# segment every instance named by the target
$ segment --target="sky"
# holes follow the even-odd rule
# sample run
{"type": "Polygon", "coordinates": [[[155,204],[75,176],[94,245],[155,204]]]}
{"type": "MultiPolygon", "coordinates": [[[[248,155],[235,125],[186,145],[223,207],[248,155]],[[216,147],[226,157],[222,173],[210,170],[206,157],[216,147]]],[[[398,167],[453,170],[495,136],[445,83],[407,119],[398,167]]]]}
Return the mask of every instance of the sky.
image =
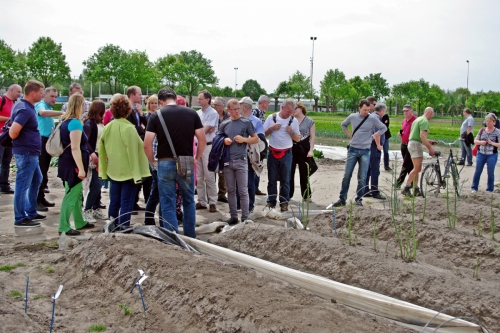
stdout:
{"type": "Polygon", "coordinates": [[[299,0],[205,1],[196,0],[184,1],[127,0],[109,1],[88,0],[79,2],[56,0],[16,0],[3,5],[0,23],[0,37],[15,50],[27,50],[40,36],[48,36],[61,45],[74,77],[80,75],[83,69],[82,62],[106,44],[119,45],[122,49],[146,51],[152,61],[167,54],[196,49],[210,60],[221,87],[241,85],[248,79],[256,79],[267,92],[273,92],[280,82],[287,80],[297,69],[309,77],[311,70],[311,60],[313,45],[310,37],[315,36],[313,86],[319,91],[320,82],[328,70],[337,68],[345,73],[347,78],[379,73],[392,85],[421,78],[446,90],[468,86],[471,91],[500,91],[500,81],[497,76],[500,72],[500,45],[497,40],[500,29],[500,1],[488,0],[361,0],[339,1],[299,0]]]}

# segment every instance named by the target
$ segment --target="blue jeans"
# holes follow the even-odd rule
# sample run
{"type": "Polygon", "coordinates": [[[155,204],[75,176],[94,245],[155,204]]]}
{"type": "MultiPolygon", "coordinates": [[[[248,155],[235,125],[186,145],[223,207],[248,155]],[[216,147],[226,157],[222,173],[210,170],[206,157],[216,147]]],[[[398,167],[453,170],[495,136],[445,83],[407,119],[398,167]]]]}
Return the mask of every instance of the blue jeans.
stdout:
{"type": "Polygon", "coordinates": [[[370,151],[370,160],[368,169],[367,174],[365,187],[364,194],[370,193],[375,196],[380,194],[378,187],[378,184],[380,172],[380,168],[381,152],[377,149],[376,144],[372,143],[370,151]]]}
{"type": "Polygon", "coordinates": [[[102,186],[102,182],[100,178],[99,179],[98,171],[95,170],[97,169],[91,169],[92,175],[92,176],[87,197],[85,206],[85,210],[93,209],[95,210],[99,208],[101,188],[102,186]]]}
{"type": "Polygon", "coordinates": [[[108,213],[109,217],[117,218],[120,215],[118,224],[125,226],[130,226],[130,219],[131,213],[134,207],[135,201],[135,197],[137,190],[138,185],[134,183],[132,179],[124,181],[115,181],[110,178],[110,201],[108,209],[108,213]]]}
{"type": "Polygon", "coordinates": [[[37,215],[37,202],[38,190],[42,180],[42,175],[39,166],[38,155],[14,154],[17,170],[14,198],[14,211],[15,225],[26,219],[34,219],[37,215]]]}
{"type": "Polygon", "coordinates": [[[347,195],[349,188],[352,175],[356,163],[359,163],[358,170],[358,182],[355,201],[361,200],[364,193],[364,189],[366,182],[366,178],[367,172],[370,162],[370,149],[358,149],[353,147],[349,147],[345,168],[344,176],[342,182],[342,186],[339,198],[345,204],[347,200],[347,195]]]}
{"type": "Polygon", "coordinates": [[[472,165],[473,162],[472,157],[472,149],[471,145],[467,145],[465,144],[465,140],[462,140],[460,141],[461,145],[461,161],[465,162],[467,158],[467,164],[472,165]]]}
{"type": "Polygon", "coordinates": [[[12,148],[8,148],[0,146],[0,189],[4,189],[6,190],[10,189],[9,177],[10,169],[10,165],[12,158],[12,148]]]}
{"type": "MultiPolygon", "coordinates": [[[[147,202],[145,210],[145,222],[144,220],[145,225],[155,225],[154,215],[157,207],[160,201],[158,186],[158,179],[157,170],[152,169],[150,168],[152,179],[151,190],[147,202]]],[[[161,206],[159,210],[160,222],[160,227],[162,224],[162,219],[161,206]]]]}
{"type": "Polygon", "coordinates": [[[183,225],[184,235],[189,237],[196,238],[195,225],[196,227],[196,216],[194,196],[194,174],[191,178],[189,184],[186,178],[181,177],[177,173],[175,161],[158,161],[158,184],[161,209],[163,217],[167,222],[163,222],[163,227],[171,231],[178,233],[178,222],[176,214],[176,180],[181,190],[183,209],[183,225]]]}
{"type": "Polygon", "coordinates": [[[277,182],[280,181],[280,185],[279,198],[280,203],[287,203],[290,199],[289,195],[290,189],[290,185],[289,185],[291,169],[292,159],[292,149],[289,149],[284,155],[281,159],[275,159],[269,150],[268,157],[268,161],[267,165],[268,169],[268,187],[267,185],[268,195],[267,202],[273,205],[276,205],[277,199],[277,182]]]}
{"type": "Polygon", "coordinates": [[[389,162],[389,140],[387,139],[386,138],[383,145],[383,149],[384,157],[383,155],[384,161],[384,167],[386,168],[390,167],[389,162]]]}
{"type": "Polygon", "coordinates": [[[487,175],[488,175],[486,192],[493,192],[494,188],[494,172],[495,168],[498,158],[498,153],[490,155],[485,155],[478,151],[476,158],[476,167],[471,188],[473,190],[477,191],[478,189],[479,182],[485,163],[487,167],[487,175]]]}

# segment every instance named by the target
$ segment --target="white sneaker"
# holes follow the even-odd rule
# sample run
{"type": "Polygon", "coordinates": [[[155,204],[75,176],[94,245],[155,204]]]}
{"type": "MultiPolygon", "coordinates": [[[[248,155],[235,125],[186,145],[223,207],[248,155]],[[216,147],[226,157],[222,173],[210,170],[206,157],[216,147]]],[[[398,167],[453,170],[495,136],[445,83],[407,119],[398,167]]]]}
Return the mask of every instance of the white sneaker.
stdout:
{"type": "Polygon", "coordinates": [[[102,188],[101,191],[101,193],[108,193],[109,191],[109,189],[107,188],[102,188]]]}
{"type": "Polygon", "coordinates": [[[94,210],[91,209],[83,211],[83,215],[84,219],[85,220],[89,223],[93,223],[96,222],[96,221],[93,216],[93,211],[94,210]]]}
{"type": "Polygon", "coordinates": [[[101,209],[96,209],[94,210],[93,211],[93,217],[97,219],[106,220],[107,218],[108,217],[99,210],[101,209]]]}
{"type": "Polygon", "coordinates": [[[474,190],[471,190],[471,193],[476,193],[478,191],[474,190]]]}

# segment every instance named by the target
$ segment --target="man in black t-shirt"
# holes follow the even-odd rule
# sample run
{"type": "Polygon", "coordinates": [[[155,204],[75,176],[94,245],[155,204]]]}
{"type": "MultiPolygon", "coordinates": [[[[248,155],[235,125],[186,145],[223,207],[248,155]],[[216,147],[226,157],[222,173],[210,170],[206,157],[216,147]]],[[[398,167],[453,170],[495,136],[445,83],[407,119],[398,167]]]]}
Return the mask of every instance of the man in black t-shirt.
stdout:
{"type": "Polygon", "coordinates": [[[158,182],[161,209],[163,217],[166,221],[162,223],[165,228],[178,233],[178,223],[175,208],[175,183],[178,183],[182,193],[183,209],[183,225],[184,235],[195,238],[196,213],[194,197],[194,178],[192,174],[189,180],[178,175],[173,153],[159,117],[163,117],[176,154],[178,156],[193,156],[193,139],[195,135],[198,140],[197,152],[195,158],[195,164],[202,155],[206,145],[206,138],[200,118],[194,110],[176,104],[176,93],[170,88],[163,88],[158,93],[158,98],[162,107],[160,111],[152,114],[147,125],[144,143],[145,151],[150,163],[157,166],[158,182]],[[155,137],[157,137],[158,145],[156,158],[153,154],[152,144],[155,137]]]}

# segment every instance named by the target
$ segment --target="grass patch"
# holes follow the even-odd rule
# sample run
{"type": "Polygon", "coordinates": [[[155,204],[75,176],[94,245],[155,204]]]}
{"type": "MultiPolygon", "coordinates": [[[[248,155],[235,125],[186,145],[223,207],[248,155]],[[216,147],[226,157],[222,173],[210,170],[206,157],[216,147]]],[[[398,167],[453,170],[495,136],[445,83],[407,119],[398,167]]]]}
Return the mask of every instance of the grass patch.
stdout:
{"type": "Polygon", "coordinates": [[[42,298],[45,297],[41,295],[37,295],[35,296],[34,296],[33,300],[37,300],[42,298]]]}
{"type": "Polygon", "coordinates": [[[45,269],[45,272],[49,274],[51,274],[55,272],[54,268],[53,270],[51,266],[52,265],[48,265],[45,269]]]}
{"type": "Polygon", "coordinates": [[[18,267],[23,267],[27,266],[23,263],[18,263],[16,264],[11,266],[11,265],[0,266],[0,271],[11,271],[18,267]]]}
{"type": "Polygon", "coordinates": [[[58,247],[58,246],[57,242],[41,242],[43,243],[39,243],[38,246],[45,247],[58,247]]]}
{"type": "Polygon", "coordinates": [[[89,327],[88,332],[102,332],[106,331],[106,326],[98,324],[94,324],[89,327]]]}
{"type": "Polygon", "coordinates": [[[132,309],[125,304],[124,303],[120,303],[119,306],[124,311],[124,315],[133,315],[133,313],[134,313],[132,309]]]}
{"type": "Polygon", "coordinates": [[[22,297],[22,294],[18,291],[13,291],[7,295],[10,297],[22,297]]]}

